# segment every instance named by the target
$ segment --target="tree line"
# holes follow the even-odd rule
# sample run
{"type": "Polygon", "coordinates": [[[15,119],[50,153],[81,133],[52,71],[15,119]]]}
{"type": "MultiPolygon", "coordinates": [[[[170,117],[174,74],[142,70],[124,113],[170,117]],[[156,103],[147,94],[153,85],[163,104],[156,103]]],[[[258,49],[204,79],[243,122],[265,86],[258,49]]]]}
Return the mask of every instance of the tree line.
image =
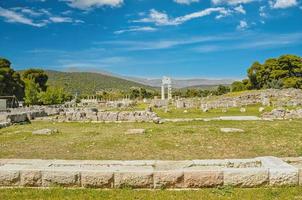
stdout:
{"type": "Polygon", "coordinates": [[[0,96],[16,96],[18,100],[24,100],[25,105],[47,105],[60,104],[72,98],[71,96],[66,94],[66,92],[61,88],[55,87],[51,87],[47,85],[48,77],[44,71],[40,69],[29,69],[21,73],[15,71],[11,66],[11,62],[4,58],[0,58],[0,96]]]}
{"type": "Polygon", "coordinates": [[[247,79],[240,81],[235,82],[231,85],[232,91],[254,90],[265,89],[274,88],[272,89],[293,88],[302,89],[302,58],[298,56],[294,55],[283,55],[278,58],[272,58],[268,59],[262,64],[258,62],[254,62],[247,71],[247,79]]]}

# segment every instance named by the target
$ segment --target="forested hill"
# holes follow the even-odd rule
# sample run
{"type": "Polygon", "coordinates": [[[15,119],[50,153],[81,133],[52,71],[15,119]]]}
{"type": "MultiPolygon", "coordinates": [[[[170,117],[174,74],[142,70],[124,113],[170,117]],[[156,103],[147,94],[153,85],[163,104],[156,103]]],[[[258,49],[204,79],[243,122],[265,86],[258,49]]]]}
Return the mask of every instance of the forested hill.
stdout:
{"type": "Polygon", "coordinates": [[[68,92],[72,94],[78,93],[81,94],[93,94],[97,91],[103,90],[107,90],[111,89],[116,90],[116,89],[126,91],[133,87],[137,87],[154,90],[154,87],[148,86],[142,84],[116,77],[99,73],[85,72],[63,72],[46,70],[45,72],[49,78],[47,84],[51,86],[55,86],[62,87],[68,92]]]}

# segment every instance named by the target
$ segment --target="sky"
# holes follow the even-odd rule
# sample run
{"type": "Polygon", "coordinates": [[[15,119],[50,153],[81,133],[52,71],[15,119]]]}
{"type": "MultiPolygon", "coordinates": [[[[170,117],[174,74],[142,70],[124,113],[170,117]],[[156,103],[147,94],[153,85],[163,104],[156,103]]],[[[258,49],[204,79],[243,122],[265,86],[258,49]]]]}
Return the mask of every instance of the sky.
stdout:
{"type": "Polygon", "coordinates": [[[84,71],[109,72],[120,75],[152,78],[164,76],[170,76],[176,78],[230,78],[239,79],[245,77],[247,68],[255,61],[264,62],[267,58],[278,57],[283,54],[293,54],[302,56],[302,0],[156,0],[12,0],[0,0],[0,57],[5,57],[11,61],[14,69],[18,70],[33,67],[64,71],[84,71]]]}

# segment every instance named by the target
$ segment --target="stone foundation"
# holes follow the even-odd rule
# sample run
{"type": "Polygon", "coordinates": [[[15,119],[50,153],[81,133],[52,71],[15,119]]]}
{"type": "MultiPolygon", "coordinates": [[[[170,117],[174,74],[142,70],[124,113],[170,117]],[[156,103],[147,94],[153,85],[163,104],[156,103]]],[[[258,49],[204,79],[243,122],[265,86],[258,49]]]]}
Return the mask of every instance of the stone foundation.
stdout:
{"type": "MultiPolygon", "coordinates": [[[[51,187],[56,186],[71,187],[94,188],[141,188],[148,189],[171,188],[178,188],[182,189],[191,188],[202,188],[222,186],[247,187],[274,186],[293,186],[301,184],[302,171],[299,172],[299,167],[291,165],[275,157],[259,157],[254,159],[237,159],[215,160],[168,161],[157,161],[153,160],[145,161],[112,161],[48,160],[32,160],[4,159],[0,160],[0,186],[5,187],[51,187]]],[[[299,160],[302,164],[302,159],[299,160]]]]}

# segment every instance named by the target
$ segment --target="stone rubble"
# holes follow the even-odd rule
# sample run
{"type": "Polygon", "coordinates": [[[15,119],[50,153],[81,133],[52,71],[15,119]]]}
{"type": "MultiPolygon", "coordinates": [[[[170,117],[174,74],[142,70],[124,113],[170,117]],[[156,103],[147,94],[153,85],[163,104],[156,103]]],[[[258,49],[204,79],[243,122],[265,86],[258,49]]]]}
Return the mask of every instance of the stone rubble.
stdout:
{"type": "Polygon", "coordinates": [[[202,98],[200,108],[203,110],[210,109],[225,108],[240,107],[244,107],[248,105],[253,105],[260,104],[263,106],[271,106],[275,107],[290,106],[294,107],[298,106],[302,106],[302,89],[284,89],[280,90],[274,89],[267,89],[269,90],[247,91],[242,92],[235,96],[232,96],[228,94],[220,96],[202,98]]]}
{"type": "Polygon", "coordinates": [[[272,119],[302,119],[302,109],[290,110],[289,110],[282,108],[279,108],[275,109],[270,112],[263,113],[262,116],[263,118],[272,119]]]}

